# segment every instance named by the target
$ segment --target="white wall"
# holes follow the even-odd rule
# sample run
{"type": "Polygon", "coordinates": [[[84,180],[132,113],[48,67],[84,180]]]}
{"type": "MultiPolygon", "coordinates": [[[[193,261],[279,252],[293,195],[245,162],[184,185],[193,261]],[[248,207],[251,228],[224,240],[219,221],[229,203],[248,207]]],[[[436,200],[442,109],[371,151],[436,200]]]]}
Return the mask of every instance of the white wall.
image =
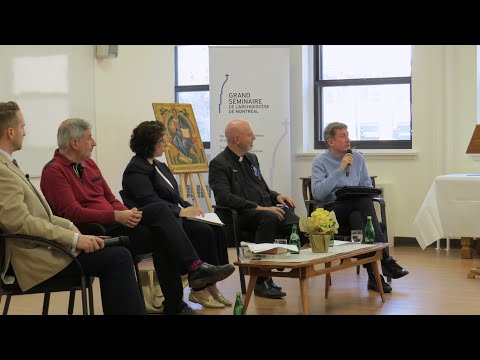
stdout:
{"type": "MultiPolygon", "coordinates": [[[[464,153],[477,119],[477,46],[415,46],[413,53],[412,84],[413,152],[364,151],[371,175],[377,175],[377,183],[385,186],[390,239],[394,236],[414,236],[410,226],[434,178],[440,174],[480,172],[480,164],[464,153]]],[[[124,168],[132,155],[128,146],[129,137],[134,126],[142,121],[154,119],[151,102],[174,102],[174,46],[134,46],[120,45],[118,59],[95,60],[95,98],[97,133],[97,160],[115,195],[121,188],[121,176],[124,168]]],[[[310,175],[313,156],[317,153],[312,151],[313,137],[313,103],[311,46],[291,46],[291,126],[292,195],[298,205],[298,213],[303,216],[305,212],[302,199],[300,177],[310,175]]]]}
{"type": "Polygon", "coordinates": [[[26,121],[26,136],[23,143],[22,151],[15,154],[16,159],[25,173],[29,174],[31,178],[40,176],[43,166],[52,159],[56,144],[57,128],[62,121],[73,116],[87,118],[91,120],[93,128],[95,129],[94,92],[94,52],[92,46],[58,45],[39,46],[23,45],[1,45],[0,50],[0,97],[1,101],[13,100],[19,104],[26,121]]]}
{"type": "Polygon", "coordinates": [[[113,59],[96,60],[95,69],[95,92],[97,135],[97,162],[115,195],[121,188],[121,180],[123,171],[133,155],[129,147],[130,136],[134,127],[144,120],[155,120],[152,106],[153,102],[174,102],[174,46],[141,46],[119,45],[119,58],[113,59]]]}

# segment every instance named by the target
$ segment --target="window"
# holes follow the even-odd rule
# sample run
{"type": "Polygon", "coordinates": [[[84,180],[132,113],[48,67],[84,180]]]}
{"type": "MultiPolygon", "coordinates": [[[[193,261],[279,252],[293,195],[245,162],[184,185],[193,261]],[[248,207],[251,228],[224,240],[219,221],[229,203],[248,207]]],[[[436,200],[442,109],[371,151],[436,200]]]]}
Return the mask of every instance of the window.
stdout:
{"type": "Polygon", "coordinates": [[[191,104],[193,109],[199,130],[205,149],[210,149],[210,105],[209,82],[209,62],[208,45],[190,45],[186,46],[175,46],[175,103],[186,103],[191,104]]]}
{"type": "Polygon", "coordinates": [[[411,112],[411,45],[316,45],[314,49],[314,117],[315,149],[327,148],[323,138],[323,129],[331,122],[339,121],[348,125],[352,147],[367,149],[412,149],[411,112]]]}

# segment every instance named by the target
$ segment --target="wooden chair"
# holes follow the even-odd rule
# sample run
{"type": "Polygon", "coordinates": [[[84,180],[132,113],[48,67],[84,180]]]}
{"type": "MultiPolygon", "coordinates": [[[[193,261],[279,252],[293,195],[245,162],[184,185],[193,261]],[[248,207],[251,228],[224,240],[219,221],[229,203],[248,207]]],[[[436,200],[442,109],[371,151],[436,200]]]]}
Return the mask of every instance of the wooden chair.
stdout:
{"type": "MultiPolygon", "coordinates": [[[[0,280],[0,302],[3,295],[7,296],[3,310],[3,315],[7,315],[12,296],[43,293],[44,297],[42,315],[48,315],[50,296],[52,292],[70,291],[68,310],[70,316],[73,312],[75,294],[76,290],[80,290],[82,295],[82,307],[83,315],[88,315],[87,296],[87,288],[88,290],[88,295],[90,314],[94,315],[93,296],[93,288],[92,290],[93,277],[86,276],[80,263],[72,253],[61,245],[43,238],[25,235],[0,233],[0,269],[4,268],[5,246],[5,241],[23,241],[27,240],[36,243],[41,246],[47,246],[61,253],[65,256],[70,257],[77,266],[79,270],[79,276],[60,279],[54,282],[50,281],[45,284],[42,283],[26,291],[22,291],[19,286],[17,280],[12,284],[7,284],[0,280]]],[[[7,274],[14,275],[12,267],[7,270],[7,274]]]]}
{"type": "MultiPolygon", "coordinates": [[[[311,184],[311,176],[306,177],[301,177],[300,179],[302,182],[302,191],[303,197],[307,212],[307,216],[310,216],[315,209],[319,207],[323,207],[323,203],[319,201],[313,199],[311,184]]],[[[383,197],[376,197],[371,199],[380,205],[380,212],[379,223],[385,240],[388,244],[387,220],[386,216],[385,203],[383,197]]],[[[349,240],[350,236],[349,231],[351,230],[350,229],[339,229],[339,234],[334,236],[338,239],[343,238],[349,240]]],[[[373,187],[376,187],[375,178],[378,176],[370,176],[371,181],[373,187]]],[[[357,265],[357,274],[359,274],[360,269],[357,265]]],[[[387,281],[391,282],[391,279],[387,277],[387,281]]]]}
{"type": "MultiPolygon", "coordinates": [[[[300,179],[302,182],[302,191],[303,197],[307,212],[307,216],[310,216],[313,211],[318,207],[322,207],[323,205],[321,202],[313,199],[312,191],[311,186],[311,176],[307,177],[301,177],[300,179]]],[[[379,220],[380,226],[386,242],[388,242],[387,223],[385,204],[383,197],[376,197],[371,199],[380,205],[380,215],[379,220]]],[[[375,181],[376,176],[370,176],[373,188],[376,186],[375,181]]],[[[343,236],[349,236],[349,234],[343,234],[343,236]]]]}

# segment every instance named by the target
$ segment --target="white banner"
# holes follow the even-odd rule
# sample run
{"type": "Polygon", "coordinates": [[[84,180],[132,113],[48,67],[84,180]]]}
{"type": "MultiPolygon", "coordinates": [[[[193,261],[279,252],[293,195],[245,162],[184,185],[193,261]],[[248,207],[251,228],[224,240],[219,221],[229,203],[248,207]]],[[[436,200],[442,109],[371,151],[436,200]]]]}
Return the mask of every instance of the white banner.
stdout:
{"type": "Polygon", "coordinates": [[[230,46],[211,46],[209,50],[210,100],[211,119],[210,124],[211,148],[212,159],[227,146],[224,134],[225,125],[232,119],[242,119],[250,122],[256,137],[252,151],[258,156],[263,177],[271,189],[286,195],[291,195],[291,189],[290,120],[290,47],[230,46]]]}

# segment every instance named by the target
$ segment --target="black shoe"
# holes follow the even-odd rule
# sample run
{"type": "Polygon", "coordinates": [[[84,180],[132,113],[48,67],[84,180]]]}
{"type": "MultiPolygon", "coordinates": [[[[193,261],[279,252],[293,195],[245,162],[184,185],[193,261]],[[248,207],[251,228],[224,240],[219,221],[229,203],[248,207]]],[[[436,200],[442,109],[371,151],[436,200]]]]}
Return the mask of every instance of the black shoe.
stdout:
{"type": "Polygon", "coordinates": [[[198,313],[188,305],[186,305],[176,314],[174,315],[201,315],[198,313]]]}
{"type": "Polygon", "coordinates": [[[391,257],[391,256],[386,259],[381,261],[382,271],[383,275],[389,278],[396,279],[400,278],[408,274],[409,274],[409,272],[397,264],[396,260],[391,257]]]}
{"type": "Polygon", "coordinates": [[[166,315],[201,315],[189,306],[189,305],[182,301],[181,304],[178,305],[181,306],[180,310],[175,311],[171,312],[166,312],[165,309],[165,299],[162,303],[164,307],[163,314],[166,315]]]}
{"type": "Polygon", "coordinates": [[[270,286],[275,289],[281,291],[282,289],[283,288],[279,286],[274,283],[272,277],[268,277],[266,281],[267,281],[270,286]]]}
{"type": "Polygon", "coordinates": [[[215,266],[207,263],[203,262],[196,270],[188,275],[189,285],[194,289],[203,288],[209,285],[225,279],[231,275],[234,272],[235,268],[233,265],[229,264],[215,266]]]}
{"type": "MultiPolygon", "coordinates": [[[[368,278],[368,282],[367,287],[369,290],[379,291],[377,285],[376,281],[374,276],[368,278]]],[[[381,280],[384,294],[385,293],[390,293],[392,292],[392,288],[389,284],[385,282],[384,278],[380,275],[381,280]]]]}
{"type": "Polygon", "coordinates": [[[268,281],[269,280],[265,280],[265,281],[256,284],[254,288],[254,294],[257,296],[273,299],[279,299],[287,295],[286,294],[286,293],[272,287],[268,281]]]}

